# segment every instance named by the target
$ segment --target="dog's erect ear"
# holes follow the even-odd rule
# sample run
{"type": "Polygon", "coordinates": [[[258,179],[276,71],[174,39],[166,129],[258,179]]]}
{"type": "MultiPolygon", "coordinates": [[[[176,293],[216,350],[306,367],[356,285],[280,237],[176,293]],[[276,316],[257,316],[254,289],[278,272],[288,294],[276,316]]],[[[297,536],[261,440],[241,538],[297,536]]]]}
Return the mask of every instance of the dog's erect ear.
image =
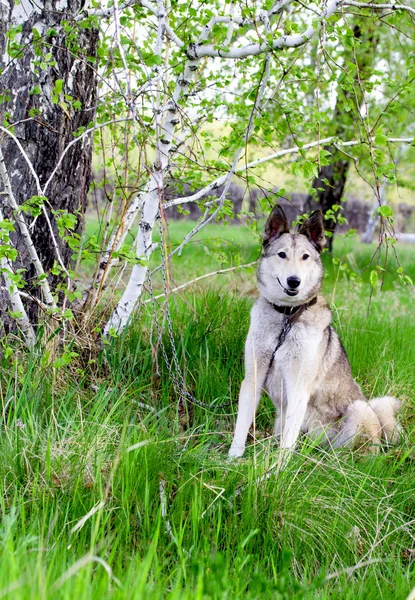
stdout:
{"type": "Polygon", "coordinates": [[[321,210],[315,210],[310,216],[302,225],[298,233],[305,235],[309,240],[316,248],[320,253],[325,244],[325,240],[323,214],[321,210]]]}
{"type": "Polygon", "coordinates": [[[280,205],[276,204],[273,208],[266,222],[263,234],[263,245],[265,246],[281,236],[284,233],[289,233],[289,227],[287,219],[285,214],[280,205]]]}

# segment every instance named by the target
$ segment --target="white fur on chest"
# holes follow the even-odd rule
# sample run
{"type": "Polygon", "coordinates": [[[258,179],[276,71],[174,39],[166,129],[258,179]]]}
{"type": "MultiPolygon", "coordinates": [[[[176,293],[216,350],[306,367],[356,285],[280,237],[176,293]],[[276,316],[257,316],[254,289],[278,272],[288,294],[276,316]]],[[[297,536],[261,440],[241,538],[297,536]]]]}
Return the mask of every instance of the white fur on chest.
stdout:
{"type": "Polygon", "coordinates": [[[323,339],[323,332],[320,328],[311,327],[306,324],[300,323],[296,323],[287,335],[286,339],[276,353],[267,378],[267,387],[271,393],[274,385],[281,389],[281,382],[288,378],[298,380],[306,378],[302,383],[310,388],[317,375],[319,366],[320,346],[323,339]]]}
{"type": "Polygon", "coordinates": [[[323,337],[323,330],[313,327],[303,323],[296,323],[289,332],[285,340],[282,345],[278,350],[275,356],[275,362],[297,361],[309,361],[318,349],[323,337]]]}

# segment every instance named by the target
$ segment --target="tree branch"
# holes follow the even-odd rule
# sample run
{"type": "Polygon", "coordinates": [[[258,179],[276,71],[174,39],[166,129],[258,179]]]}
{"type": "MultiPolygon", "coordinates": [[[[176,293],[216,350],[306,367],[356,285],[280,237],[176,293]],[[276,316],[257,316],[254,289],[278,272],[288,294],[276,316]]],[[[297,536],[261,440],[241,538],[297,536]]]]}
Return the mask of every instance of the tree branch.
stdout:
{"type": "MultiPolygon", "coordinates": [[[[178,110],[178,101],[181,95],[186,92],[197,69],[197,60],[188,59],[185,65],[184,72],[177,77],[175,88],[170,102],[160,110],[157,101],[155,105],[156,129],[156,158],[152,167],[148,184],[143,195],[143,203],[139,227],[135,243],[136,262],[133,266],[129,280],[123,294],[110,318],[104,328],[104,335],[108,335],[111,329],[122,331],[133,313],[141,294],[148,268],[147,262],[152,252],[152,233],[161,202],[161,197],[164,191],[164,173],[169,165],[171,144],[176,126],[180,122],[177,118],[178,110]],[[157,111],[163,112],[167,115],[162,137],[160,135],[160,115],[157,111]]],[[[155,49],[161,52],[160,36],[162,36],[165,28],[165,8],[162,0],[158,0],[157,6],[158,22],[158,31],[155,49]]]]}
{"type": "Polygon", "coordinates": [[[284,48],[295,48],[304,44],[316,34],[321,29],[323,22],[332,16],[338,7],[342,4],[343,0],[330,0],[325,10],[320,16],[320,20],[317,26],[309,26],[302,34],[284,35],[274,40],[271,44],[267,41],[260,44],[250,44],[242,47],[225,50],[216,49],[213,45],[202,45],[194,44],[187,49],[187,56],[194,59],[207,56],[234,59],[239,59],[258,55],[271,50],[278,50],[284,48]]]}
{"type": "MultiPolygon", "coordinates": [[[[0,125],[0,131],[6,134],[13,139],[26,162],[35,180],[38,195],[45,196],[45,190],[52,177],[56,171],[56,168],[42,190],[38,176],[28,156],[17,137],[7,129],[0,125]]],[[[70,280],[70,277],[61,256],[59,248],[48,213],[44,204],[43,203],[41,209],[47,223],[53,246],[54,246],[56,257],[63,271],[70,280]]]]}
{"type": "MultiPolygon", "coordinates": [[[[236,169],[235,174],[243,173],[246,169],[250,169],[269,161],[283,157],[288,155],[297,154],[303,151],[323,145],[327,145],[335,142],[338,147],[347,147],[356,146],[365,143],[365,141],[359,140],[353,140],[344,142],[340,140],[335,136],[331,136],[317,141],[305,144],[302,146],[297,146],[287,149],[281,150],[277,152],[255,160],[242,167],[236,169]]],[[[173,206],[195,202],[199,200],[222,185],[228,175],[226,174],[214,180],[202,189],[190,196],[177,198],[164,203],[162,207],[165,210],[173,206]]],[[[410,138],[387,138],[386,141],[390,143],[401,143],[414,144],[414,137],[410,138]]]]}
{"type": "Polygon", "coordinates": [[[0,146],[0,177],[3,183],[8,198],[9,204],[14,212],[14,215],[22,236],[30,257],[32,261],[39,279],[40,286],[42,290],[45,302],[48,307],[56,310],[57,308],[56,304],[52,295],[48,281],[35,247],[32,240],[23,214],[19,211],[19,207],[15,199],[9,177],[4,160],[4,157],[0,146]]]}
{"type": "MultiPolygon", "coordinates": [[[[118,10],[121,11],[125,9],[130,8],[136,4],[145,8],[152,14],[157,17],[157,8],[146,0],[130,0],[119,5],[118,10]]],[[[76,20],[80,20],[84,18],[89,16],[93,16],[103,18],[108,18],[114,15],[114,11],[112,7],[107,9],[99,9],[88,11],[86,15],[81,13],[76,20]]],[[[166,26],[166,33],[168,36],[177,46],[182,47],[185,45],[184,43],[170,27],[167,23],[166,26]]]]}
{"type": "MultiPolygon", "coordinates": [[[[0,269],[2,273],[13,313],[13,316],[21,329],[27,346],[31,348],[36,344],[36,336],[25,309],[17,286],[13,280],[14,274],[8,259],[3,256],[0,260],[0,269]]],[[[2,210],[0,206],[0,222],[4,219],[2,210]]]]}
{"type": "MultiPolygon", "coordinates": [[[[224,269],[220,269],[216,271],[205,274],[174,288],[169,290],[169,294],[178,292],[200,281],[213,276],[227,273],[237,271],[235,270],[249,268],[255,266],[259,261],[255,261],[250,263],[239,265],[232,267],[224,269]]],[[[143,305],[165,297],[165,293],[157,295],[153,298],[148,299],[143,302],[143,305]]]]}
{"type": "Polygon", "coordinates": [[[256,112],[259,111],[268,82],[270,74],[270,64],[271,56],[269,53],[265,59],[264,67],[259,86],[258,86],[255,100],[245,132],[245,146],[241,146],[236,153],[230,170],[225,178],[224,184],[224,188],[218,200],[218,204],[216,210],[208,217],[210,207],[206,205],[206,210],[200,222],[187,234],[182,242],[171,254],[172,255],[176,253],[180,256],[183,248],[193,236],[197,234],[204,227],[215,219],[223,205],[234,174],[236,171],[236,166],[240,156],[244,148],[248,143],[253,131],[254,119],[256,112]]]}
{"type": "Polygon", "coordinates": [[[369,8],[375,10],[380,10],[387,9],[395,11],[398,10],[403,10],[411,13],[415,15],[415,8],[409,6],[396,3],[390,3],[378,4],[370,2],[368,3],[363,2],[359,2],[352,0],[346,0],[343,2],[343,6],[353,6],[361,8],[369,8]]]}

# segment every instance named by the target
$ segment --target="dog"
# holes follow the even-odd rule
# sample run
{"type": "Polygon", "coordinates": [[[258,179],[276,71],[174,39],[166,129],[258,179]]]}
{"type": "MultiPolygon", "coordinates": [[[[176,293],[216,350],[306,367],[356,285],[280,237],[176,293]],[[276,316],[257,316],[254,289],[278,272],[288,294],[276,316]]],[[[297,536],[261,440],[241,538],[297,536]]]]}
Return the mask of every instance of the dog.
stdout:
{"type": "Polygon", "coordinates": [[[276,408],[275,436],[280,439],[281,449],[294,449],[301,431],[312,438],[336,448],[364,441],[372,452],[377,452],[380,440],[395,444],[400,437],[395,415],[399,407],[399,401],[391,397],[376,398],[368,401],[352,375],[347,355],[336,332],[331,325],[332,314],[325,299],[319,295],[323,277],[321,254],[325,240],[322,211],[315,211],[302,224],[298,233],[290,233],[286,216],[279,205],[275,205],[264,227],[262,253],[257,273],[260,296],[252,308],[250,326],[245,346],[245,377],[241,386],[234,436],[228,456],[234,458],[243,456],[249,430],[253,422],[262,391],[267,390],[276,408]]]}

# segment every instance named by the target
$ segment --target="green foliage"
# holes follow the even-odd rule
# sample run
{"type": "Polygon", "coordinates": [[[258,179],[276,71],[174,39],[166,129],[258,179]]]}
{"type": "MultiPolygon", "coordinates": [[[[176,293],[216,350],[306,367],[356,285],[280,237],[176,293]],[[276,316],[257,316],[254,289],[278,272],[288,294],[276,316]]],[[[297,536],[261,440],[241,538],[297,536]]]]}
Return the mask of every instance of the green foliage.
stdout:
{"type": "Polygon", "coordinates": [[[80,355],[76,352],[72,351],[68,349],[65,349],[60,355],[59,357],[55,359],[52,365],[55,369],[60,369],[58,368],[66,367],[71,364],[75,358],[79,356],[80,355]]]}
{"type": "Polygon", "coordinates": [[[42,196],[35,195],[28,199],[22,204],[20,205],[18,210],[23,212],[33,217],[36,217],[42,214],[42,209],[46,201],[48,201],[46,197],[42,196]]]}
{"type": "MultiPolygon", "coordinates": [[[[174,355],[167,332],[156,325],[164,319],[148,303],[125,335],[112,330],[98,349],[93,336],[114,304],[114,289],[108,289],[93,325],[79,328],[78,314],[66,304],[82,297],[57,259],[48,273],[58,280],[54,293],[66,301],[60,315],[37,329],[38,346],[30,357],[8,340],[1,340],[1,462],[0,595],[18,599],[57,598],[240,599],[406,598],[413,586],[413,411],[414,377],[413,252],[395,245],[389,235],[386,248],[362,247],[353,239],[335,239],[334,256],[323,254],[326,270],[324,285],[355,375],[367,395],[395,394],[404,401],[401,419],[406,434],[400,446],[369,458],[347,452],[326,452],[303,440],[286,471],[266,477],[278,454],[272,440],[272,406],[265,396],[256,421],[255,437],[243,462],[228,463],[226,454],[235,417],[235,405],[226,414],[187,405],[179,419],[177,390],[159,347],[163,343],[168,360],[174,355]]],[[[411,137],[414,107],[413,22],[402,9],[376,17],[369,6],[359,16],[343,7],[307,46],[272,52],[263,108],[253,111],[266,67],[263,55],[239,61],[215,60],[198,61],[194,79],[177,99],[178,113],[166,177],[178,181],[178,191],[194,190],[229,171],[237,149],[245,148],[237,176],[247,183],[271,189],[280,182],[267,180],[265,168],[245,169],[249,161],[291,146],[300,149],[294,161],[281,155],[280,168],[308,189],[319,170],[341,155],[340,141],[359,140],[359,144],[345,148],[369,189],[379,190],[383,181],[414,188],[413,148],[401,158],[388,138],[411,137]],[[305,149],[306,143],[333,137],[332,145],[305,149]]],[[[113,230],[137,193],[145,189],[157,150],[155,98],[160,95],[162,106],[172,100],[177,80],[182,81],[187,49],[197,42],[221,6],[212,0],[196,4],[172,0],[166,15],[168,26],[184,42],[181,49],[166,35],[160,55],[154,52],[158,28],[154,15],[137,2],[121,11],[119,41],[106,19],[82,13],[42,32],[34,26],[22,44],[22,26],[10,28],[6,35],[7,53],[12,61],[29,51],[36,80],[28,99],[28,118],[42,122],[41,103],[50,102],[63,112],[74,141],[94,127],[95,165],[102,172],[96,224],[89,213],[86,232],[79,231],[80,215],[53,210],[53,225],[79,265],[81,283],[89,282],[113,230]],[[77,126],[76,111],[86,110],[69,79],[59,77],[58,53],[65,46],[72,59],[99,72],[97,110],[88,125],[77,126]],[[93,30],[99,33],[97,57],[86,56],[80,45],[80,37],[93,30]]],[[[169,300],[175,346],[190,392],[207,402],[236,399],[243,374],[243,349],[255,287],[253,268],[202,282],[196,297],[190,288],[169,300]]],[[[259,256],[258,221],[225,228],[234,208],[227,198],[210,226],[168,262],[174,285],[213,271],[255,261],[259,256]]],[[[278,13],[269,30],[257,19],[260,8],[270,10],[274,2],[267,0],[260,5],[231,3],[244,20],[229,36],[227,23],[215,23],[205,41],[222,52],[239,45],[262,43],[268,48],[277,36],[298,34],[320,19],[299,7],[278,13]]],[[[169,233],[148,261],[136,257],[132,235],[112,253],[129,268],[136,262],[157,269],[163,243],[171,253],[194,225],[186,221],[172,223],[169,233]]],[[[19,256],[9,237],[17,227],[7,218],[0,223],[0,257],[15,261],[19,256]]],[[[46,197],[35,195],[18,208],[31,220],[49,208],[46,197]]],[[[264,209],[295,189],[284,188],[259,201],[264,209]]],[[[376,211],[385,227],[392,225],[393,206],[380,206],[376,211]]],[[[25,288],[26,270],[17,269],[8,276],[19,289],[25,288]]],[[[155,293],[164,291],[160,270],[152,278],[155,293]]],[[[325,216],[344,223],[338,203],[325,216]]],[[[4,109],[3,124],[14,132],[13,117],[4,109]]],[[[203,199],[199,204],[209,218],[216,210],[203,199]]],[[[15,101],[9,90],[2,90],[0,104],[15,101]]],[[[92,0],[91,5],[101,11],[102,3],[92,0]]],[[[40,282],[30,275],[30,286],[40,282]]]]}
{"type": "MultiPolygon", "coordinates": [[[[374,293],[370,315],[358,315],[355,304],[365,298],[366,288],[350,288],[347,272],[339,275],[326,254],[325,292],[337,291],[332,301],[337,328],[351,360],[353,372],[368,395],[395,394],[405,402],[400,417],[406,436],[397,449],[383,450],[378,457],[366,457],[346,450],[325,452],[304,440],[285,471],[265,477],[278,455],[272,439],[273,407],[265,395],[258,411],[255,436],[244,460],[229,463],[226,459],[236,406],[226,413],[190,407],[184,432],[177,415],[177,395],[162,357],[155,371],[150,340],[157,341],[152,307],[148,307],[128,333],[111,340],[106,350],[92,356],[78,347],[67,347],[59,357],[46,354],[23,363],[21,355],[7,351],[2,358],[2,394],[8,410],[3,413],[0,476],[6,482],[2,502],[0,589],[8,589],[11,600],[47,598],[150,598],[284,599],[347,598],[393,598],[405,600],[413,586],[413,454],[414,324],[410,313],[400,309],[413,298],[394,281],[374,293]],[[166,516],[161,516],[161,485],[165,496],[166,516]]],[[[170,301],[175,339],[189,389],[203,400],[236,398],[243,373],[243,348],[252,300],[228,293],[219,279],[211,290],[170,301]]],[[[335,258],[354,261],[361,270],[374,250],[348,242],[338,247],[335,258]]],[[[414,270],[410,251],[404,255],[405,269],[414,270]]],[[[169,356],[168,337],[163,337],[169,356]]]]}

